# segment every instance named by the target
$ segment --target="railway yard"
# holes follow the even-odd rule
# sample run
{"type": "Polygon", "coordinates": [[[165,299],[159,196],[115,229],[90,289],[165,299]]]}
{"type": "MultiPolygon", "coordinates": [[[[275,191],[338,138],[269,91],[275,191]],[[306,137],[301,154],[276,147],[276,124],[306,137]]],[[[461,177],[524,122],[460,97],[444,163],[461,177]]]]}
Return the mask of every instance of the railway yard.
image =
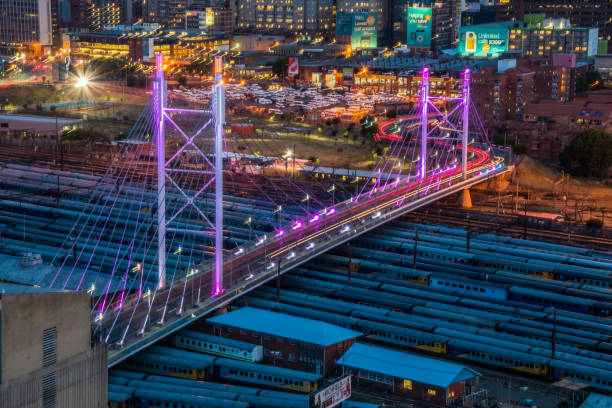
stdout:
{"type": "MultiPolygon", "coordinates": [[[[356,341],[458,363],[480,372],[482,379],[472,393],[486,391],[488,406],[529,402],[529,406],[552,407],[571,398],[569,391],[551,385],[563,378],[604,394],[612,391],[612,251],[612,240],[608,236],[558,230],[545,226],[517,225],[518,216],[498,216],[436,205],[411,213],[308,261],[270,284],[251,291],[228,306],[229,311],[247,306],[331,324],[363,334],[356,341]]],[[[131,270],[133,265],[120,256],[119,267],[95,260],[85,275],[66,270],[57,276],[51,264],[76,254],[63,250],[71,235],[85,203],[100,209],[111,204],[105,194],[90,198],[94,187],[111,195],[116,186],[102,178],[108,164],[103,160],[84,163],[81,156],[64,154],[61,166],[54,154],[42,154],[25,164],[18,149],[5,149],[0,168],[0,265],[16,266],[21,273],[3,273],[4,283],[91,291],[96,303],[108,286],[116,303],[123,288],[132,288],[135,277],[129,272],[108,277],[107,269],[131,270]],[[23,267],[24,253],[40,254],[42,262],[23,267]]],[[[109,402],[112,407],[152,406],[193,407],[308,407],[308,394],[325,386],[331,380],[320,374],[281,367],[291,357],[266,354],[251,345],[211,336],[209,324],[200,322],[135,355],[109,371],[109,402]],[[205,341],[208,347],[192,347],[205,341]]],[[[232,193],[226,196],[225,252],[269,231],[270,220],[288,224],[303,205],[297,200],[284,206],[282,214],[276,214],[269,201],[262,198],[263,190],[244,175],[232,179],[232,193]],[[257,212],[248,226],[243,222],[257,212]]],[[[191,267],[184,252],[204,262],[213,256],[210,238],[188,238],[176,234],[168,239],[170,248],[182,248],[168,257],[169,277],[191,267]]],[[[344,407],[402,406],[429,407],[432,403],[412,401],[356,380],[353,393],[365,403],[345,403],[344,407]]],[[[114,215],[115,228],[105,233],[101,242],[109,251],[116,248],[135,217],[154,217],[152,209],[138,207],[139,211],[114,215]]],[[[351,186],[340,182],[334,201],[350,195],[351,186]]],[[[95,251],[86,241],[74,250],[86,255],[95,251]]],[[[311,200],[324,207],[331,198],[324,194],[311,200]]],[[[148,289],[154,286],[154,277],[143,277],[148,289]]],[[[136,253],[147,261],[145,248],[136,248],[136,253]]],[[[203,208],[211,205],[205,193],[201,198],[203,208]]],[[[124,188],[147,195],[128,183],[124,188]]],[[[258,186],[277,181],[260,178],[258,186]]],[[[202,221],[184,219],[193,226],[202,221]]],[[[146,172],[140,181],[147,183],[146,172]]]]}

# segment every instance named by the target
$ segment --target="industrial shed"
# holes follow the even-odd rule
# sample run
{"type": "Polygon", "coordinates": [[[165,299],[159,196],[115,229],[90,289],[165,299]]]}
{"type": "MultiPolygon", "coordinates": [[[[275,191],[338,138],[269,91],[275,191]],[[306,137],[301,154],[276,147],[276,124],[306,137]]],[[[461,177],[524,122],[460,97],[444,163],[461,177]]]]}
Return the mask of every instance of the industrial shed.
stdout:
{"type": "Polygon", "coordinates": [[[237,310],[208,319],[208,323],[213,325],[214,334],[237,340],[260,344],[264,347],[264,362],[288,368],[320,374],[327,376],[333,373],[335,366],[335,360],[353,345],[361,333],[331,324],[315,320],[249,307],[244,307],[237,310]]]}
{"type": "Polygon", "coordinates": [[[471,392],[472,386],[477,380],[480,374],[466,366],[381,347],[359,343],[355,343],[337,362],[347,372],[353,375],[356,383],[372,386],[392,391],[394,394],[403,395],[415,400],[426,401],[445,406],[471,392]]]}

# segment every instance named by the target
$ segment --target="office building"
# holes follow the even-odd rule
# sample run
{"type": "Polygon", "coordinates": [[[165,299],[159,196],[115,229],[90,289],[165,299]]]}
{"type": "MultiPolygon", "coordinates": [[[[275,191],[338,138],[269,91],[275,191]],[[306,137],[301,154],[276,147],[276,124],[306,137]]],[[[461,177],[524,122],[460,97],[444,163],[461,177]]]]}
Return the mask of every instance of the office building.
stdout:
{"type": "Polygon", "coordinates": [[[236,6],[237,14],[236,28],[240,31],[254,31],[272,33],[290,33],[297,36],[312,37],[324,37],[331,38],[334,34],[336,13],[334,0],[239,0],[236,6]]]}
{"type": "Polygon", "coordinates": [[[598,36],[600,40],[608,41],[608,53],[612,53],[612,2],[608,0],[591,0],[579,2],[568,0],[499,0],[497,7],[497,14],[496,18],[498,21],[515,20],[523,20],[526,15],[538,13],[550,18],[559,18],[568,19],[572,26],[587,27],[594,27],[599,28],[598,36]]]}
{"type": "Polygon", "coordinates": [[[0,14],[0,55],[13,55],[20,52],[24,52],[31,55],[40,55],[48,48],[52,46],[53,39],[52,16],[52,7],[51,0],[24,0],[20,1],[8,0],[0,0],[0,9],[3,11],[0,14]]]}
{"type": "Polygon", "coordinates": [[[29,286],[1,283],[0,288],[0,330],[2,334],[0,341],[0,406],[4,408],[45,407],[80,408],[103,408],[107,406],[107,362],[105,345],[91,349],[90,295],[85,292],[52,292],[29,286]]]}
{"type": "Polygon", "coordinates": [[[575,54],[578,60],[584,60],[595,56],[597,52],[597,43],[598,29],[585,27],[570,27],[567,20],[545,20],[537,25],[521,21],[497,22],[493,23],[461,27],[459,31],[459,53],[465,56],[479,58],[494,58],[508,52],[518,56],[533,58],[551,58],[555,54],[575,54]]]}
{"type": "Polygon", "coordinates": [[[424,0],[420,1],[402,0],[389,0],[388,9],[388,29],[386,38],[388,45],[406,44],[412,50],[419,52],[432,51],[439,54],[442,50],[453,48],[456,40],[456,16],[458,12],[456,0],[424,0]],[[416,17],[420,13],[424,18],[416,17]]]}
{"type": "Polygon", "coordinates": [[[116,26],[121,23],[121,13],[122,15],[121,3],[117,0],[98,0],[91,3],[88,8],[88,25],[90,30],[95,31],[102,31],[109,27],[116,26]]]}
{"type": "Polygon", "coordinates": [[[520,120],[523,114],[523,107],[534,99],[534,85],[535,75],[534,71],[524,66],[507,66],[503,60],[496,66],[487,66],[472,74],[471,85],[472,98],[482,121],[485,126],[495,126],[507,120],[520,120]]]}
{"type": "Polygon", "coordinates": [[[233,19],[232,10],[227,9],[207,7],[203,9],[194,9],[194,8],[187,10],[185,18],[185,29],[188,31],[205,31],[211,33],[218,33],[222,32],[230,34],[233,28],[233,19]]]}
{"type": "Polygon", "coordinates": [[[337,13],[340,14],[350,15],[354,13],[374,13],[376,17],[378,37],[378,42],[381,42],[386,33],[388,10],[387,11],[388,4],[388,0],[337,0],[337,13]]]}

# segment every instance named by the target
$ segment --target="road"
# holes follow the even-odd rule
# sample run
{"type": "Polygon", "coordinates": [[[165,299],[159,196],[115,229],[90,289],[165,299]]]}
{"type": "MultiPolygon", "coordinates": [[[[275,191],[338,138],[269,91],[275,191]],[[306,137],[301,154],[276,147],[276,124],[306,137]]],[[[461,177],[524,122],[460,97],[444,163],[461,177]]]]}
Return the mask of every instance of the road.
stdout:
{"type": "Polygon", "coordinates": [[[226,258],[223,271],[225,292],[211,298],[211,265],[201,265],[188,275],[169,283],[169,288],[139,294],[134,292],[124,299],[101,301],[103,314],[94,311],[95,339],[111,344],[115,349],[108,358],[111,366],[149,344],[247,292],[324,252],[405,213],[474,184],[481,182],[497,172],[506,171],[502,166],[504,159],[497,157],[490,161],[488,154],[478,148],[470,148],[474,155],[468,167],[468,180],[463,182],[460,168],[430,175],[422,180],[406,179],[392,185],[386,191],[382,188],[377,192],[327,208],[309,220],[298,221],[286,230],[280,230],[268,237],[260,237],[253,242],[235,250],[233,256],[226,258]]]}

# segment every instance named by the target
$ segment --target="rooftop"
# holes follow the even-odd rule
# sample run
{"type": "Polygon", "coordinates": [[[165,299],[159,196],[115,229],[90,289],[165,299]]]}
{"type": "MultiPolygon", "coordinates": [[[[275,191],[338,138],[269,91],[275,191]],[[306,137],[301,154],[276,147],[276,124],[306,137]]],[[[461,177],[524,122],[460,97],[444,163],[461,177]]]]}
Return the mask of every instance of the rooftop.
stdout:
{"type": "Polygon", "coordinates": [[[243,307],[243,308],[221,315],[210,318],[206,321],[213,323],[267,334],[324,346],[328,346],[343,341],[361,336],[363,334],[358,332],[327,323],[295,316],[249,307],[243,307]]]}
{"type": "Polygon", "coordinates": [[[452,384],[475,377],[481,374],[465,366],[457,364],[381,347],[358,343],[356,343],[336,362],[338,364],[388,375],[394,377],[412,380],[418,382],[446,388],[452,384]]]}
{"type": "Polygon", "coordinates": [[[62,126],[65,125],[70,125],[80,123],[82,122],[82,119],[59,118],[52,116],[23,115],[5,114],[0,114],[0,120],[18,120],[31,122],[46,123],[57,123],[62,126]]]}
{"type": "Polygon", "coordinates": [[[580,405],[580,408],[612,408],[612,396],[605,396],[601,394],[591,393],[587,399],[580,405]]]}

